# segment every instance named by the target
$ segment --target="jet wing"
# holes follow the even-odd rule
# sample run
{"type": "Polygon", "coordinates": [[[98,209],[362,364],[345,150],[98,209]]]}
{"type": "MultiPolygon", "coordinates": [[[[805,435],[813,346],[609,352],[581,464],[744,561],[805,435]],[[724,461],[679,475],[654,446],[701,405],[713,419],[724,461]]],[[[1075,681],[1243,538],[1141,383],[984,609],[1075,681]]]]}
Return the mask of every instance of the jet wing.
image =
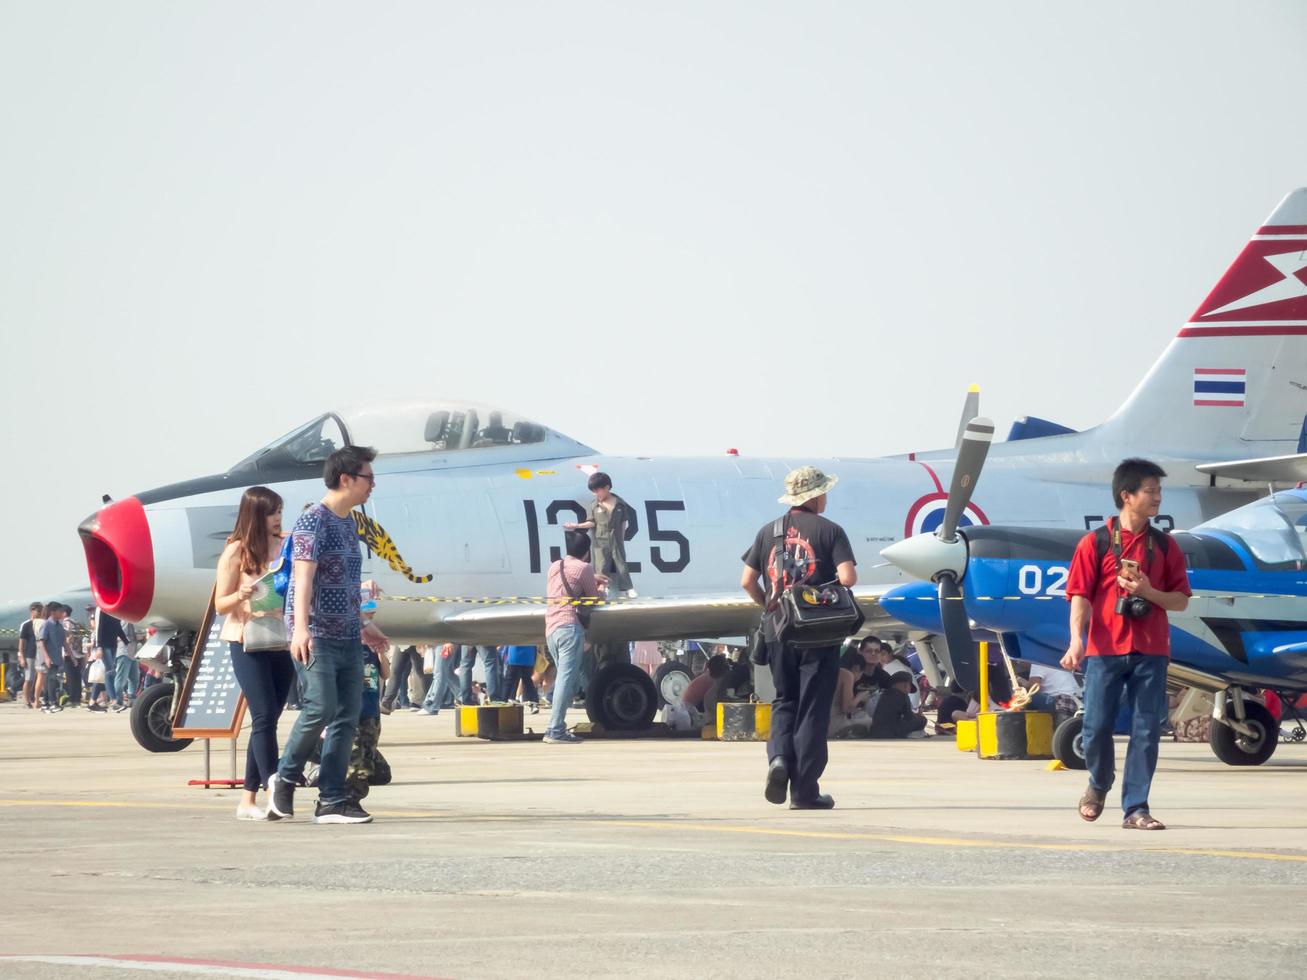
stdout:
{"type": "MultiPolygon", "coordinates": [[[[587,637],[596,642],[740,636],[758,627],[760,609],[741,592],[712,595],[702,594],[683,597],[622,599],[594,606],[587,637]]],[[[538,644],[544,633],[545,605],[485,605],[451,611],[442,617],[436,630],[444,642],[538,644]]],[[[880,605],[879,598],[892,586],[886,585],[853,590],[870,626],[887,627],[897,623],[880,605]]]]}
{"type": "Polygon", "coordinates": [[[1200,464],[1195,467],[1198,471],[1217,477],[1260,483],[1284,483],[1307,482],[1307,453],[1240,460],[1225,462],[1200,464]]]}

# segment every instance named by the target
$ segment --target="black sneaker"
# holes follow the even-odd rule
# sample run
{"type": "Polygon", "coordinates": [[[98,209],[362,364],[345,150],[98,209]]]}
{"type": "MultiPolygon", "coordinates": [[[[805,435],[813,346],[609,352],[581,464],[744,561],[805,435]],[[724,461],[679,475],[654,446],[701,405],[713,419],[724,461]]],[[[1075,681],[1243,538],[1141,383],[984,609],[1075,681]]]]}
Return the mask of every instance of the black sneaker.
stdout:
{"type": "Polygon", "coordinates": [[[370,823],[373,818],[356,801],[349,800],[328,805],[318,802],[313,820],[317,824],[353,824],[370,823]]]}
{"type": "Polygon", "coordinates": [[[292,819],[294,815],[293,802],[296,785],[281,778],[279,773],[274,773],[269,779],[268,810],[279,818],[284,819],[292,819]]]}

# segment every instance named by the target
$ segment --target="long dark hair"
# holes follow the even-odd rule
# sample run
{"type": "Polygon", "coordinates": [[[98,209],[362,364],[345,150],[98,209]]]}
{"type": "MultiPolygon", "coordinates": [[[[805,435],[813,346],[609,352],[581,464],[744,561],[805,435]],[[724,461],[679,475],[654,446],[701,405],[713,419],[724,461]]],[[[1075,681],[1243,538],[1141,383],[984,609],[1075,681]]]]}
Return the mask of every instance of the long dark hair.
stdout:
{"type": "Polygon", "coordinates": [[[283,500],[277,493],[264,486],[252,486],[245,491],[242,497],[234,530],[228,539],[228,543],[238,542],[239,569],[244,573],[254,575],[262,573],[266,565],[270,542],[267,527],[267,518],[283,508],[283,500]]]}

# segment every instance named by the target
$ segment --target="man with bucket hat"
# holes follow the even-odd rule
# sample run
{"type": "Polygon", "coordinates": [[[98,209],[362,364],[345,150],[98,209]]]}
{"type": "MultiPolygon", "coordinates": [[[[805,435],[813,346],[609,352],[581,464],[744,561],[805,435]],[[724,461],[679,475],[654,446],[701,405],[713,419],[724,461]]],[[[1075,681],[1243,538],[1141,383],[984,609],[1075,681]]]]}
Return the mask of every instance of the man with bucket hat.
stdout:
{"type": "Polygon", "coordinates": [[[791,509],[780,521],[767,521],[743,557],[742,589],[765,610],[762,629],[775,688],[768,753],[769,762],[764,793],[769,803],[784,804],[788,792],[791,809],[830,809],[835,805],[831,796],[820,793],[818,783],[827,763],[827,732],[838,675],[838,646],[800,648],[778,641],[773,610],[782,591],[800,582],[822,585],[835,581],[848,588],[856,584],[856,563],[848,537],[840,526],[820,515],[826,510],[827,494],[838,480],[809,465],[791,471],[785,479],[785,493],[778,501],[791,509]]]}

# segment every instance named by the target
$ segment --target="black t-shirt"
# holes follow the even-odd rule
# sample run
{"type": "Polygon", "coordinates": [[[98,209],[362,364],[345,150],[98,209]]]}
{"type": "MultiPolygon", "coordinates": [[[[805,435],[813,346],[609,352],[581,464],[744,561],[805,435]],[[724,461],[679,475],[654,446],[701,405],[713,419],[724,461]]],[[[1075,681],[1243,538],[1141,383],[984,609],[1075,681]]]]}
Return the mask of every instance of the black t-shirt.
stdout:
{"type": "Polygon", "coordinates": [[[967,699],[951,693],[942,698],[938,707],[937,724],[954,724],[952,715],[956,711],[966,711],[968,706],[967,699]]]}
{"type": "Polygon", "coordinates": [[[869,738],[900,738],[916,727],[910,700],[908,695],[893,686],[883,691],[877,703],[870,727],[869,738]]]}
{"type": "Polygon", "coordinates": [[[30,618],[21,625],[18,638],[22,641],[24,658],[35,658],[36,652],[36,640],[32,625],[30,618]]]}
{"type": "MultiPolygon", "coordinates": [[[[845,562],[856,563],[848,537],[840,526],[822,516],[801,508],[792,508],[785,519],[785,549],[787,556],[785,589],[800,582],[822,585],[836,580],[836,567],[845,562]],[[791,568],[795,580],[791,581],[791,568]]],[[[774,558],[777,540],[773,532],[774,520],[766,523],[759,531],[752,545],[741,557],[747,566],[758,572],[765,572],[771,588],[768,595],[776,593],[774,580],[777,570],[774,558]]]]}

